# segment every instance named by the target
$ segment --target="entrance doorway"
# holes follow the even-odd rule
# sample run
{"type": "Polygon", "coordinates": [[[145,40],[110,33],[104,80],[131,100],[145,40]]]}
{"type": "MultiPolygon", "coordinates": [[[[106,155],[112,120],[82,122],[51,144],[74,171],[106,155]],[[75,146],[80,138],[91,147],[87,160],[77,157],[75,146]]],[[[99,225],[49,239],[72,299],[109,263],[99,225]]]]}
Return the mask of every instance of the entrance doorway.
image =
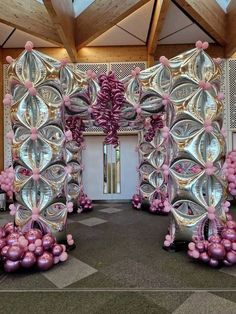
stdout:
{"type": "Polygon", "coordinates": [[[83,184],[85,191],[92,200],[130,200],[135,192],[138,181],[138,174],[136,170],[138,163],[138,155],[135,149],[138,143],[138,135],[124,135],[119,136],[119,146],[115,148],[111,145],[104,144],[104,136],[91,136],[87,135],[85,138],[86,150],[84,150],[82,155],[84,168],[83,175],[83,184]]]}

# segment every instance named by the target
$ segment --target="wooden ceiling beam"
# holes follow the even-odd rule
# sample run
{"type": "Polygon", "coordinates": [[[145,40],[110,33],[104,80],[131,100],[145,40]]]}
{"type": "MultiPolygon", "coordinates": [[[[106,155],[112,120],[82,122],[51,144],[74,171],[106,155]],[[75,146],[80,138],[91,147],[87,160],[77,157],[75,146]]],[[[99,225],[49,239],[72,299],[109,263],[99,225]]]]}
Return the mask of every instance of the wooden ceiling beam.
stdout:
{"type": "Polygon", "coordinates": [[[177,4],[182,10],[188,14],[193,21],[194,21],[209,35],[218,43],[223,46],[225,46],[227,42],[226,39],[226,15],[224,11],[220,7],[215,0],[173,0],[173,2],[177,4]]]}
{"type": "Polygon", "coordinates": [[[62,42],[52,22],[44,5],[41,4],[35,0],[26,1],[22,0],[12,0],[10,1],[0,0],[0,22],[8,25],[23,31],[29,34],[33,35],[57,45],[62,46],[62,42]]]}
{"type": "Polygon", "coordinates": [[[155,4],[153,15],[151,23],[149,35],[147,45],[148,54],[149,66],[151,66],[154,64],[151,64],[153,59],[152,57],[155,53],[157,48],[159,38],[168,9],[170,4],[170,0],[157,0],[155,4]]]}
{"type": "Polygon", "coordinates": [[[92,4],[81,13],[76,19],[76,40],[77,48],[79,49],[83,47],[115,25],[145,4],[151,0],[124,0],[120,1],[114,0],[95,0],[92,4]]]}
{"type": "Polygon", "coordinates": [[[233,56],[236,52],[236,2],[234,1],[231,1],[229,4],[228,8],[227,6],[226,24],[227,30],[227,45],[225,48],[225,54],[226,58],[229,58],[233,56]]]}
{"type": "Polygon", "coordinates": [[[75,18],[73,5],[72,1],[64,0],[43,0],[48,13],[51,18],[55,28],[56,29],[63,44],[68,53],[69,56],[72,62],[77,62],[77,51],[75,45],[75,18]]]}

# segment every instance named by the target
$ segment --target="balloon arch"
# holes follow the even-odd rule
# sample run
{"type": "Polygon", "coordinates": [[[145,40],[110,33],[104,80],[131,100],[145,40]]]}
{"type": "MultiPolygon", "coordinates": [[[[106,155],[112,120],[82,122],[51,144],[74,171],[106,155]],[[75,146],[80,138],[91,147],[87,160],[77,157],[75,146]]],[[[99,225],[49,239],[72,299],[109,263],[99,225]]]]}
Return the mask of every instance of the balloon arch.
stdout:
{"type": "Polygon", "coordinates": [[[220,90],[220,59],[212,59],[204,52],[209,44],[198,41],[195,48],[169,60],[162,56],[157,65],[142,71],[137,68],[127,77],[121,81],[117,80],[114,73],[110,72],[97,77],[92,71],[84,72],[79,71],[75,72],[64,61],[60,62],[33,49],[32,43],[28,42],[25,46],[26,50],[15,60],[8,58],[9,66],[10,94],[5,95],[5,102],[11,105],[13,167],[15,171],[14,197],[15,222],[24,232],[37,225],[44,233],[51,232],[59,241],[66,237],[65,229],[68,211],[72,211],[78,199],[86,202],[86,196],[82,188],[81,152],[83,148],[83,132],[86,128],[94,125],[102,128],[105,134],[105,143],[113,145],[118,145],[118,128],[132,128],[140,131],[139,153],[140,157],[140,184],[132,202],[137,206],[146,202],[160,211],[171,212],[171,223],[164,244],[167,248],[172,246],[174,241],[191,241],[193,236],[204,239],[216,233],[226,218],[225,212],[226,186],[222,173],[225,151],[225,140],[221,131],[223,110],[222,97],[220,90]]]}

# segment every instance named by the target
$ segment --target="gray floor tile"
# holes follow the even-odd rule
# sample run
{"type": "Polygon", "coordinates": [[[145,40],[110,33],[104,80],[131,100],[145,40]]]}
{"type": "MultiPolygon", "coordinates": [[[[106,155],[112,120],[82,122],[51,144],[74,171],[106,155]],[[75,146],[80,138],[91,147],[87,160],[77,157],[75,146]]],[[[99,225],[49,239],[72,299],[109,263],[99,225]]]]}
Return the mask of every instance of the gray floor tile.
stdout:
{"type": "Polygon", "coordinates": [[[91,226],[89,227],[101,224],[107,222],[106,220],[99,218],[95,217],[91,217],[91,218],[86,219],[78,221],[78,222],[87,226],[91,226]]]}
{"type": "Polygon", "coordinates": [[[52,282],[55,286],[59,288],[63,288],[72,284],[98,271],[94,268],[72,256],[69,256],[69,260],[65,262],[58,265],[52,269],[46,272],[42,273],[46,278],[52,282]]]}
{"type": "Polygon", "coordinates": [[[173,314],[187,314],[191,313],[202,314],[232,314],[236,313],[236,304],[225,299],[217,296],[210,293],[204,292],[198,292],[193,294],[185,301],[185,302],[174,311],[173,314]]]}
{"type": "Polygon", "coordinates": [[[123,211],[123,209],[115,208],[107,208],[99,210],[100,212],[109,213],[110,214],[119,212],[123,211]]]}
{"type": "Polygon", "coordinates": [[[236,277],[236,267],[222,267],[220,270],[220,272],[222,272],[229,275],[236,277]]]}

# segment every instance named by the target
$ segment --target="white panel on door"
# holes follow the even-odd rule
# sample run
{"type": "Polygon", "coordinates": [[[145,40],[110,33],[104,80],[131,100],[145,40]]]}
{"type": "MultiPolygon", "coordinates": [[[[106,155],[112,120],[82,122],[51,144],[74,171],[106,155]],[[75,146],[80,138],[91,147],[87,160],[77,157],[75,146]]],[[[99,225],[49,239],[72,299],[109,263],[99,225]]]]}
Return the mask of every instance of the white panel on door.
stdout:
{"type": "Polygon", "coordinates": [[[129,136],[120,136],[120,143],[119,148],[116,149],[110,145],[104,146],[104,136],[85,136],[86,149],[82,154],[84,168],[83,177],[83,184],[85,191],[92,200],[131,199],[135,192],[138,181],[138,174],[135,167],[138,165],[138,155],[135,149],[138,140],[136,135],[131,135],[129,136]]]}

